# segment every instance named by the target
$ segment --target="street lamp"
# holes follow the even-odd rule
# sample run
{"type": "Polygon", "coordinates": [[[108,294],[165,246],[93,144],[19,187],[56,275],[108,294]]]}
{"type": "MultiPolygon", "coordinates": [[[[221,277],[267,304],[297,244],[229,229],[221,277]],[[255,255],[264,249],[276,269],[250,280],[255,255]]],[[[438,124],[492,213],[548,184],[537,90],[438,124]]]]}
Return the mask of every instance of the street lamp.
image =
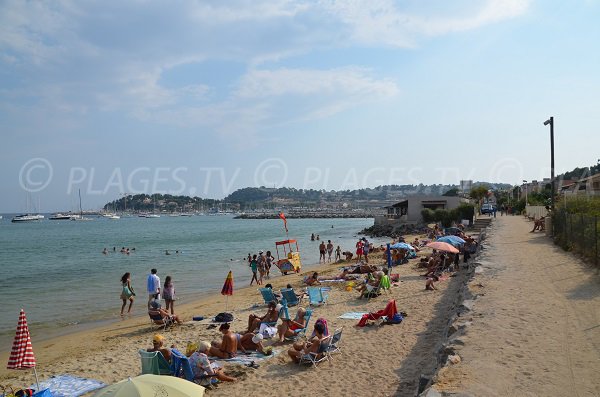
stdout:
{"type": "Polygon", "coordinates": [[[551,207],[552,213],[554,213],[555,189],[555,185],[554,181],[555,175],[554,147],[554,126],[553,117],[551,117],[543,123],[545,126],[550,125],[550,129],[551,151],[551,207]]]}
{"type": "Polygon", "coordinates": [[[528,181],[526,180],[521,181],[525,184],[525,197],[526,205],[528,205],[528,196],[527,198],[528,192],[528,183],[527,185],[528,181]]]}

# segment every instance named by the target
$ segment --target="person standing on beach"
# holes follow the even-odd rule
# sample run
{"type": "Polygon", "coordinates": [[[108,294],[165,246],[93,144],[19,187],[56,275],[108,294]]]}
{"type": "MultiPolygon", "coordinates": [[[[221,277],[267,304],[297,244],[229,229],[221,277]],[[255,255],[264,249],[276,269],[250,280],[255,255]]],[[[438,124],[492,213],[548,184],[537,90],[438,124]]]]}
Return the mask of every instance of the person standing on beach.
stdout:
{"type": "Polygon", "coordinates": [[[319,246],[319,250],[320,254],[319,262],[320,264],[322,259],[323,263],[327,262],[326,261],[325,256],[326,250],[326,246],[324,241],[322,241],[319,246]]]}
{"type": "Polygon", "coordinates": [[[267,251],[266,254],[266,272],[267,278],[270,278],[270,269],[272,265],[275,258],[272,256],[271,251],[267,251]]]}
{"type": "Polygon", "coordinates": [[[257,256],[255,253],[252,258],[249,264],[250,269],[251,268],[253,275],[250,285],[256,280],[258,286],[260,284],[257,276],[257,272],[258,268],[257,263],[257,256]]]}
{"type": "Polygon", "coordinates": [[[174,300],[176,299],[175,294],[175,289],[172,280],[171,276],[166,276],[164,284],[163,293],[163,297],[165,301],[166,311],[170,311],[172,316],[174,313],[174,300]]]}
{"type": "Polygon", "coordinates": [[[332,240],[328,240],[328,243],[326,247],[327,248],[328,258],[328,262],[331,262],[332,258],[331,257],[333,253],[334,247],[334,246],[331,241],[332,240]]]}
{"type": "Polygon", "coordinates": [[[257,267],[259,275],[259,280],[261,285],[263,282],[263,278],[267,277],[266,276],[266,259],[264,255],[262,250],[260,250],[257,259],[257,267]]]}
{"type": "Polygon", "coordinates": [[[341,260],[341,247],[338,245],[335,251],[335,261],[341,260]]]}
{"type": "Polygon", "coordinates": [[[129,303],[128,314],[130,313],[134,299],[135,294],[131,285],[130,278],[130,273],[128,272],[121,277],[122,291],[120,297],[123,303],[122,304],[120,315],[123,316],[124,312],[124,309],[129,299],[129,303]]]}
{"type": "Polygon", "coordinates": [[[363,242],[359,239],[357,243],[356,244],[356,248],[357,262],[361,261],[362,260],[363,250],[363,242]]]}
{"type": "Polygon", "coordinates": [[[363,253],[365,261],[365,263],[369,263],[368,256],[370,248],[370,244],[368,240],[364,237],[362,238],[363,244],[363,253]]]}
{"type": "Polygon", "coordinates": [[[160,299],[160,279],[157,275],[157,269],[153,268],[148,276],[147,281],[147,289],[149,297],[148,302],[148,307],[150,310],[150,304],[153,299],[160,299]]]}

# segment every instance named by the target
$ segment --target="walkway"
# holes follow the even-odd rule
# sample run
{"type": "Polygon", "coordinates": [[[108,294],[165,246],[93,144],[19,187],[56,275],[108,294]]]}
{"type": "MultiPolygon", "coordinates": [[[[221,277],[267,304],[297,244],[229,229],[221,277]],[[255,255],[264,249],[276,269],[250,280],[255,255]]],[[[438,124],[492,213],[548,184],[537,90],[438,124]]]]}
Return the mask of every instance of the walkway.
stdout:
{"type": "Polygon", "coordinates": [[[503,217],[497,216],[488,234],[487,244],[479,260],[483,273],[477,274],[470,284],[470,290],[478,295],[472,311],[464,314],[471,322],[461,339],[464,345],[457,351],[463,361],[442,370],[435,388],[440,391],[476,396],[600,396],[600,278],[595,270],[552,244],[549,238],[540,233],[529,233],[534,225],[520,217],[503,217]]]}

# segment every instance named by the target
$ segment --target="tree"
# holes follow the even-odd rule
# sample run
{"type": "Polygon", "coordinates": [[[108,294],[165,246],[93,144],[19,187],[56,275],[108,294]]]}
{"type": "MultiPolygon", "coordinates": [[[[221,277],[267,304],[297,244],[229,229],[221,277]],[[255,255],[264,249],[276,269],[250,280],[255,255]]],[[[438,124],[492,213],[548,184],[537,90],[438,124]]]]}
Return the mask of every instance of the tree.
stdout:
{"type": "Polygon", "coordinates": [[[442,195],[448,197],[453,197],[458,196],[459,191],[458,188],[452,188],[448,190],[442,195]]]}
{"type": "Polygon", "coordinates": [[[481,185],[472,189],[470,193],[470,196],[474,199],[478,201],[487,196],[489,188],[487,185],[481,185]]]}

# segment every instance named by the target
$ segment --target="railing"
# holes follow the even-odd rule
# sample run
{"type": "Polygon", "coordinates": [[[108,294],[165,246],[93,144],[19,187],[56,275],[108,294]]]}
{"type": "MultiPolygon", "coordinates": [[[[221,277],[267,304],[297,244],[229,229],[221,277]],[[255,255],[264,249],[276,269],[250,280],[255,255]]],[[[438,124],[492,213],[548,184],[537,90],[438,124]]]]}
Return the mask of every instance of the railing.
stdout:
{"type": "Polygon", "coordinates": [[[571,214],[560,210],[554,217],[553,221],[554,235],[555,243],[559,245],[566,250],[573,251],[581,255],[598,267],[600,262],[599,248],[600,244],[600,217],[575,213],[571,214]]]}

